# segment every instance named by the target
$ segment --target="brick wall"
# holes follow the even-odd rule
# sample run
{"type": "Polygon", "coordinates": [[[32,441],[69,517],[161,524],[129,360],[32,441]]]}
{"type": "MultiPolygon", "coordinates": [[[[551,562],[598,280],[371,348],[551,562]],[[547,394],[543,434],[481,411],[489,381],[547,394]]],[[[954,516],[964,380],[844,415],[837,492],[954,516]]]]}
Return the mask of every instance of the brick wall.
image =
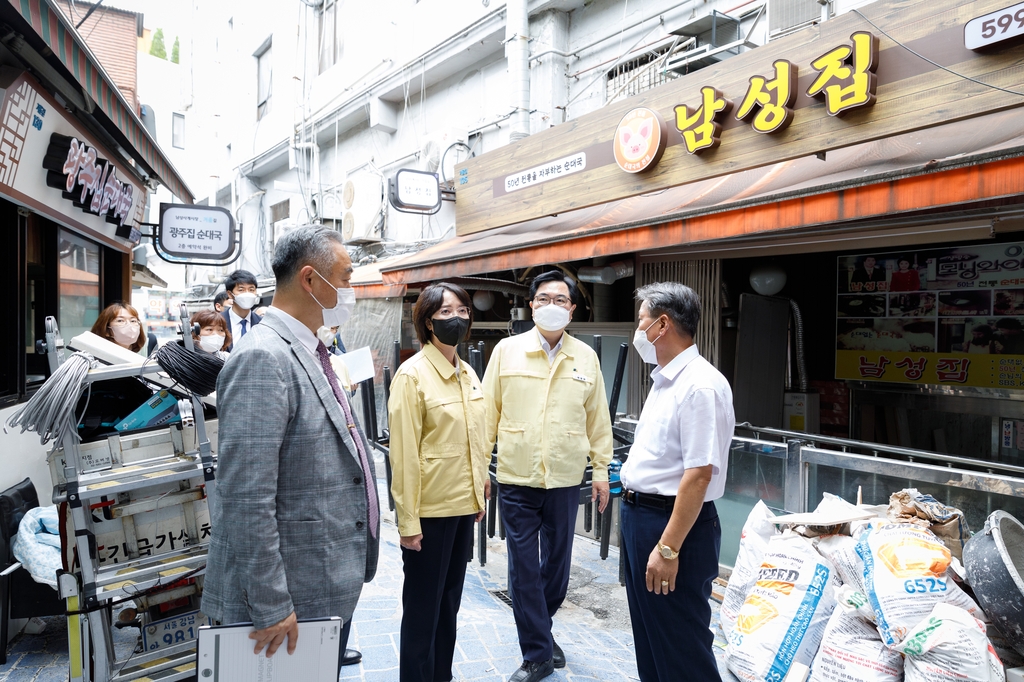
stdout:
{"type": "MultiPolygon", "coordinates": [[[[137,82],[137,15],[132,12],[99,6],[78,30],[88,46],[127,101],[138,113],[137,82]]],[[[78,24],[92,6],[87,3],[77,1],[71,6],[70,0],[50,0],[61,9],[74,25],[78,24]]]]}

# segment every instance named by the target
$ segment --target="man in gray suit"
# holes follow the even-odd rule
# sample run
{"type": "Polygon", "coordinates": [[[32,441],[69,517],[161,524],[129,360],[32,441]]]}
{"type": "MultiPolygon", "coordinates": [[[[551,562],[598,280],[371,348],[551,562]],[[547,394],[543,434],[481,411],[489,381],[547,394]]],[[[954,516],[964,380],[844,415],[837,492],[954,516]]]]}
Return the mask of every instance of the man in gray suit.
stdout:
{"type": "Polygon", "coordinates": [[[352,266],[339,233],[319,226],[307,226],[291,232],[277,244],[272,266],[277,280],[273,303],[262,322],[249,330],[247,342],[237,347],[218,378],[218,412],[224,415],[219,434],[219,455],[210,547],[202,607],[205,614],[222,623],[253,622],[256,654],[266,647],[270,657],[286,639],[288,652],[293,653],[298,636],[297,619],[339,616],[349,623],[363,585],[374,577],[378,556],[379,512],[372,456],[331,367],[327,350],[314,334],[319,327],[344,324],[355,300],[349,285],[352,266]]]}

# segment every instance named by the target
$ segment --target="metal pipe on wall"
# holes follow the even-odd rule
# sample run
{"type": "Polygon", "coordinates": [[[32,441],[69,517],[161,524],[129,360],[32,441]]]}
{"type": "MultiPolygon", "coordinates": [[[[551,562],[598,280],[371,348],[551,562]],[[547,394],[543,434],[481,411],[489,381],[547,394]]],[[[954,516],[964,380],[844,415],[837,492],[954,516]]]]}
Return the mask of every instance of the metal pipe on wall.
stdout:
{"type": "Polygon", "coordinates": [[[515,142],[530,135],[530,82],[529,59],[529,23],[528,0],[509,0],[507,4],[505,48],[508,66],[510,102],[515,111],[512,120],[510,142],[515,142]]]}

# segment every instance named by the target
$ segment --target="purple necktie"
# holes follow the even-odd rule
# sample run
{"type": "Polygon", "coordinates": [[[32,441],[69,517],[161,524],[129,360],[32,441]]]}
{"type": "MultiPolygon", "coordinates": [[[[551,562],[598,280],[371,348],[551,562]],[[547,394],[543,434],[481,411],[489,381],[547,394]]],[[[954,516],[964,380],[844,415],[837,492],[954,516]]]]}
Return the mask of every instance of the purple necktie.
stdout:
{"type": "Polygon", "coordinates": [[[336,375],[331,364],[328,350],[322,342],[318,342],[317,351],[321,364],[332,390],[342,409],[345,417],[346,423],[356,447],[364,474],[363,478],[366,490],[368,520],[372,537],[376,538],[379,513],[379,507],[375,485],[375,481],[371,473],[366,452],[354,421],[348,401],[341,389],[336,375]]]}

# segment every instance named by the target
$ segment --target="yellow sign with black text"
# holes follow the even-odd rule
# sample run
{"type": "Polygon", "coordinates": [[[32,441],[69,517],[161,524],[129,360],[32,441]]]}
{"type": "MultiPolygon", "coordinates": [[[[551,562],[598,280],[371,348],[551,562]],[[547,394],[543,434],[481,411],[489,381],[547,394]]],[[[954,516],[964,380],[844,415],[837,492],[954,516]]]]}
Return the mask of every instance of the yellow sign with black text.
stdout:
{"type": "Polygon", "coordinates": [[[877,381],[931,385],[944,385],[1024,390],[1024,357],[999,355],[971,355],[911,352],[871,351],[838,350],[836,378],[850,380],[877,381]]]}

